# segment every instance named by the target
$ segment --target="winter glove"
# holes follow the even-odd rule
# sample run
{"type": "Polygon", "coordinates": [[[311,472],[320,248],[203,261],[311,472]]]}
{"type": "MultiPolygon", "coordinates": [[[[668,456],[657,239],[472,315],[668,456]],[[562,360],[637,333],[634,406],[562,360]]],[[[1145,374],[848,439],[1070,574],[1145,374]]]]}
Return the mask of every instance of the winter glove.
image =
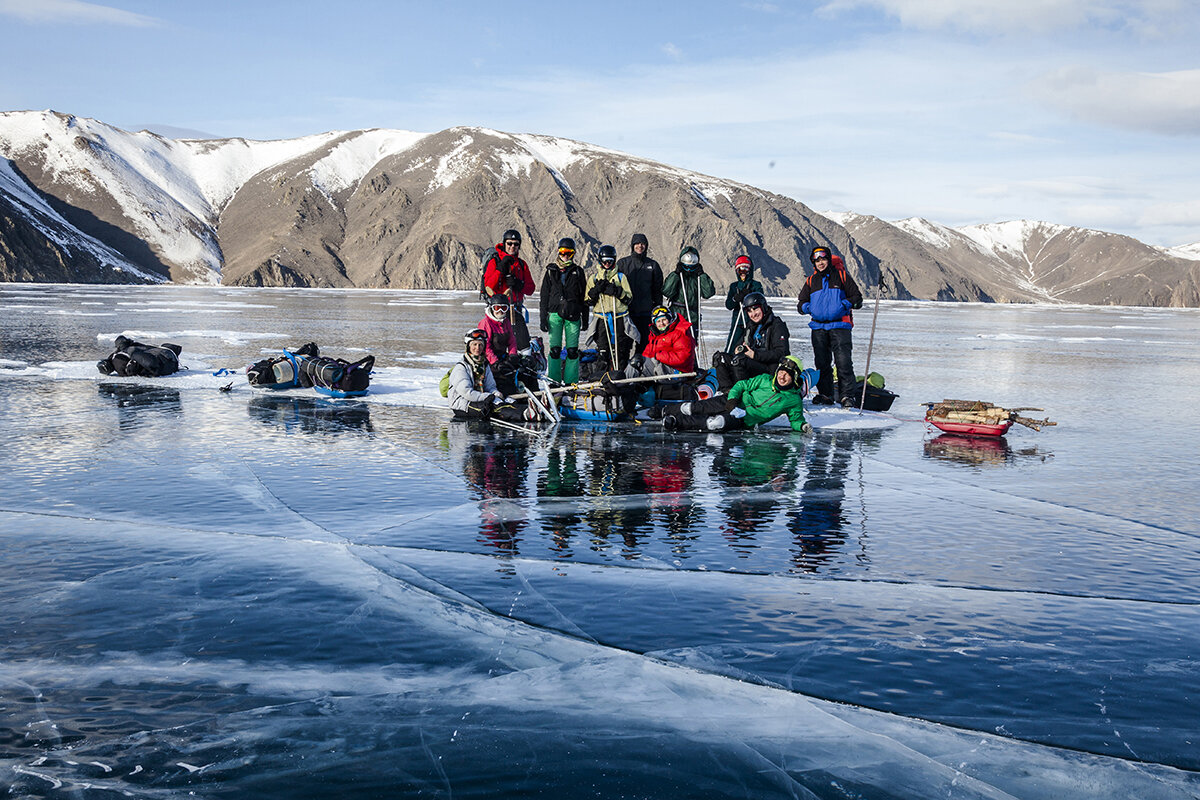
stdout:
{"type": "Polygon", "coordinates": [[[806,421],[801,425],[801,433],[805,435],[810,435],[813,431],[812,425],[806,421]]]}
{"type": "Polygon", "coordinates": [[[806,302],[801,306],[799,310],[801,314],[807,315],[811,315],[811,304],[806,302]]]}
{"type": "Polygon", "coordinates": [[[491,417],[494,411],[496,398],[494,395],[490,395],[483,401],[481,413],[484,419],[487,419],[491,417]]]}
{"type": "Polygon", "coordinates": [[[842,306],[844,311],[850,311],[854,306],[847,300],[842,300],[842,306]]]}
{"type": "Polygon", "coordinates": [[[511,271],[512,267],[516,266],[517,260],[513,255],[505,255],[500,261],[498,266],[501,273],[507,276],[511,271]]]}
{"type": "Polygon", "coordinates": [[[505,279],[506,284],[510,290],[519,291],[524,288],[524,281],[518,276],[514,274],[508,274],[505,279]]]}
{"type": "Polygon", "coordinates": [[[749,292],[748,288],[747,288],[736,291],[734,294],[734,299],[736,303],[740,306],[744,300],[745,297],[749,292]]]}
{"type": "Polygon", "coordinates": [[[643,369],[645,358],[640,355],[635,355],[630,360],[630,366],[640,373],[643,369]]]}
{"type": "Polygon", "coordinates": [[[549,324],[549,319],[544,317],[540,319],[539,324],[541,331],[548,333],[550,329],[549,324]]]}
{"type": "Polygon", "coordinates": [[[622,295],[622,291],[619,286],[610,282],[606,282],[603,293],[616,298],[620,298],[622,295]]]}
{"type": "Polygon", "coordinates": [[[730,416],[736,419],[741,419],[745,417],[746,413],[745,409],[735,407],[728,412],[730,416]]]}

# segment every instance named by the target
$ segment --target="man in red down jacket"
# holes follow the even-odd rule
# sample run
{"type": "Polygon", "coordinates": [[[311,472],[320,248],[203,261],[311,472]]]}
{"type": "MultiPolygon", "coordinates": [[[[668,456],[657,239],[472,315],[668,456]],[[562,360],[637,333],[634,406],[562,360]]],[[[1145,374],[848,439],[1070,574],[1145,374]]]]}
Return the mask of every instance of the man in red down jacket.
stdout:
{"type": "Polygon", "coordinates": [[[505,232],[500,243],[485,257],[484,276],[484,292],[488,298],[498,294],[506,295],[511,304],[510,314],[518,350],[529,348],[530,338],[527,325],[527,315],[523,304],[524,298],[535,291],[535,285],[527,263],[518,256],[522,241],[519,231],[511,229],[505,232]]]}
{"type": "Polygon", "coordinates": [[[642,363],[633,365],[641,375],[665,375],[677,372],[692,372],[695,368],[695,341],[691,332],[691,324],[679,314],[664,306],[659,306],[652,311],[649,329],[649,340],[641,354],[642,363]]]}

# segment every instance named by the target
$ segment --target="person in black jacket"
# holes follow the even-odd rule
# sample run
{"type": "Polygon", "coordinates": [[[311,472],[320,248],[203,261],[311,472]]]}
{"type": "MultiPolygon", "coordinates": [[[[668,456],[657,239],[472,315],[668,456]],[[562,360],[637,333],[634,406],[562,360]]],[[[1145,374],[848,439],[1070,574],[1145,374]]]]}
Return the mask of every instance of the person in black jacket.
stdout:
{"type": "Polygon", "coordinates": [[[541,331],[549,333],[549,350],[548,377],[552,380],[569,384],[579,382],[579,346],[580,328],[586,328],[588,320],[588,307],[585,297],[587,278],[582,267],[574,262],[575,242],[570,238],[564,238],[559,241],[557,260],[547,265],[540,291],[539,313],[541,331]],[[566,351],[565,366],[562,357],[564,347],[566,351]]]}
{"type": "Polygon", "coordinates": [[[617,261],[617,270],[627,277],[633,297],[629,310],[630,319],[641,335],[640,341],[644,344],[649,340],[649,324],[652,310],[661,304],[664,275],[658,262],[648,256],[648,239],[643,233],[635,233],[631,240],[631,254],[617,261]]]}
{"type": "Polygon", "coordinates": [[[774,372],[782,359],[790,354],[789,331],[785,322],[773,313],[763,294],[759,292],[750,292],[743,298],[742,305],[746,319],[746,329],[742,343],[737,345],[732,355],[721,352],[714,355],[713,363],[720,391],[727,391],[737,382],[762,374],[770,374],[774,372]]]}

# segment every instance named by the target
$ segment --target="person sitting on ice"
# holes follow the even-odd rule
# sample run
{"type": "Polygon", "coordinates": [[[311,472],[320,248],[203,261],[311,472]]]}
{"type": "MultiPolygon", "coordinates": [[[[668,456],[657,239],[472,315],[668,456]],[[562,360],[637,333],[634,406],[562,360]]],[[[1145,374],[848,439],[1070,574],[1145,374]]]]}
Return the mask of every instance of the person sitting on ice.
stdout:
{"type": "Polygon", "coordinates": [[[695,341],[691,333],[691,325],[681,315],[662,305],[652,309],[649,330],[649,340],[640,355],[633,357],[626,373],[629,377],[641,376],[666,375],[683,372],[693,372],[695,368],[695,341]]]}
{"type": "Polygon", "coordinates": [[[761,292],[751,292],[744,297],[742,303],[746,321],[746,328],[741,342],[737,344],[732,355],[722,352],[714,354],[713,365],[720,391],[727,391],[738,381],[759,375],[773,373],[781,360],[790,353],[789,331],[785,322],[774,313],[761,292]]]}
{"type": "Polygon", "coordinates": [[[622,370],[628,363],[630,350],[640,336],[629,317],[628,308],[632,295],[627,278],[616,269],[616,249],[610,245],[602,245],[598,252],[598,268],[588,279],[586,287],[586,299],[592,306],[592,324],[586,341],[597,348],[608,370],[622,370]]]}
{"type": "Polygon", "coordinates": [[[510,394],[517,393],[517,373],[520,363],[517,347],[517,340],[510,318],[511,303],[502,295],[495,295],[489,299],[483,315],[478,324],[478,329],[484,331],[486,338],[485,356],[503,392],[510,394]]]}
{"type": "Polygon", "coordinates": [[[498,387],[486,354],[487,335],[482,329],[474,329],[464,336],[465,351],[463,358],[451,368],[446,395],[456,419],[487,419],[493,416],[510,421],[523,421],[529,411],[506,396],[498,387]]]}
{"type": "Polygon", "coordinates": [[[667,429],[722,431],[749,429],[786,414],[794,432],[811,433],[811,427],[805,420],[803,410],[803,366],[799,358],[790,355],[782,359],[773,374],[763,374],[735,383],[726,398],[719,395],[711,399],[680,403],[678,410],[663,413],[663,426],[667,429]]]}

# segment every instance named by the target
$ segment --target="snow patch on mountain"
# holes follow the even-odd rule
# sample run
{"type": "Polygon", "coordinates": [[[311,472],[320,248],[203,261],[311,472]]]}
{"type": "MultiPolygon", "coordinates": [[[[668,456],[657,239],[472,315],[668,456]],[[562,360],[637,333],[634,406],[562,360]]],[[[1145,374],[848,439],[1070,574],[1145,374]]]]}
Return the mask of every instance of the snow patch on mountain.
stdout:
{"type": "Polygon", "coordinates": [[[382,159],[410,149],[429,136],[429,134],[395,130],[373,129],[359,132],[333,147],[331,152],[311,167],[309,172],[313,185],[328,195],[333,195],[358,185],[369,171],[382,159]]]}
{"type": "Polygon", "coordinates": [[[454,148],[439,159],[432,178],[426,192],[431,192],[439,188],[445,188],[450,186],[458,180],[471,174],[476,164],[477,158],[468,152],[468,148],[474,141],[474,137],[464,134],[459,138],[454,148]]]}
{"type": "Polygon", "coordinates": [[[1192,260],[1200,260],[1200,242],[1190,243],[1171,248],[1165,248],[1164,251],[1171,256],[1192,260]]]}
{"type": "Polygon", "coordinates": [[[62,233],[73,230],[72,226],[63,218],[35,191],[22,179],[8,159],[0,157],[0,194],[5,195],[12,202],[14,210],[20,213],[36,229],[49,240],[66,250],[85,251],[90,253],[101,263],[116,271],[129,272],[145,280],[163,282],[163,278],[142,271],[104,244],[81,232],[70,235],[62,233]]]}
{"type": "Polygon", "coordinates": [[[1048,239],[1058,235],[1068,230],[1067,226],[1032,220],[1016,220],[962,227],[955,230],[980,244],[986,249],[996,253],[1007,253],[1015,257],[1028,261],[1025,249],[1032,236],[1040,233],[1048,239]]]}

